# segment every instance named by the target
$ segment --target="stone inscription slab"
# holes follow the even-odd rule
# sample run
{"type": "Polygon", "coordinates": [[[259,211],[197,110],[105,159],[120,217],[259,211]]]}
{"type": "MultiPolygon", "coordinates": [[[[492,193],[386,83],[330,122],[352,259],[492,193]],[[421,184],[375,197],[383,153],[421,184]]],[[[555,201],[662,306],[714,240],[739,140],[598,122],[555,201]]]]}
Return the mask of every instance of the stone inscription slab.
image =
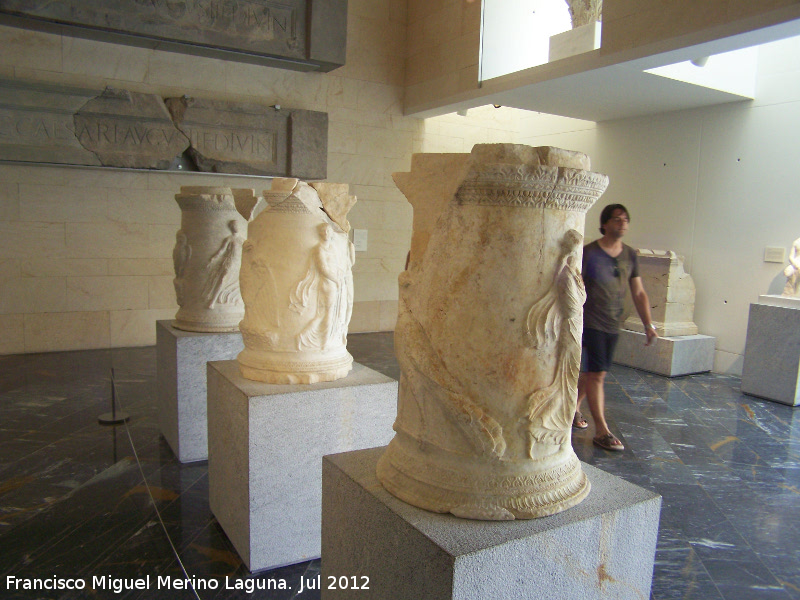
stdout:
{"type": "Polygon", "coordinates": [[[274,59],[287,61],[274,65],[292,69],[329,71],[343,64],[346,33],[347,0],[50,0],[0,0],[0,14],[15,20],[20,24],[55,23],[81,29],[81,35],[104,38],[111,35],[114,42],[148,45],[165,42],[177,45],[176,49],[191,53],[236,53],[243,59],[264,58],[269,65],[274,59]],[[326,23],[319,27],[321,17],[326,23]]]}
{"type": "Polygon", "coordinates": [[[1,160],[84,165],[101,165],[100,161],[94,153],[83,147],[75,136],[74,113],[102,91],[0,79],[0,156],[1,160]]]}
{"type": "Polygon", "coordinates": [[[163,101],[159,96],[108,88],[101,95],[86,103],[74,116],[75,136],[81,145],[95,154],[103,165],[126,168],[167,169],[172,161],[187,149],[190,141],[175,126],[163,101]]]}
{"type": "Polygon", "coordinates": [[[190,140],[189,152],[194,162],[201,171],[297,177],[303,179],[323,179],[327,173],[327,113],[284,108],[277,110],[268,106],[180,97],[167,99],[166,103],[177,126],[190,140]]]}
{"type": "Polygon", "coordinates": [[[149,169],[167,169],[182,156],[188,157],[198,171],[320,179],[327,177],[327,140],[328,118],[326,113],[286,108],[279,110],[263,105],[180,97],[163,100],[160,96],[109,88],[104,91],[0,79],[0,160],[149,169]]]}

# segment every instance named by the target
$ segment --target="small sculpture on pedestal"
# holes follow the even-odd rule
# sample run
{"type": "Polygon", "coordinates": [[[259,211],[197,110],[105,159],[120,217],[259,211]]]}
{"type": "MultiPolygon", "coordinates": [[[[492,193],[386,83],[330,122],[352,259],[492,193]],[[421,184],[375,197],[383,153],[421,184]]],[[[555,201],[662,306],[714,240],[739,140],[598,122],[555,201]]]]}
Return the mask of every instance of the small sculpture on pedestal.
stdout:
{"type": "Polygon", "coordinates": [[[800,237],[794,241],[790,251],[789,260],[789,265],[785,268],[784,273],[787,279],[782,295],[794,297],[799,295],[800,281],[800,237]]]}
{"type": "Polygon", "coordinates": [[[396,434],[378,463],[377,477],[389,492],[414,506],[467,518],[497,520],[539,517],[554,514],[582,502],[591,488],[571,445],[571,425],[576,405],[584,292],[580,270],[585,212],[606,189],[608,177],[591,172],[587,155],[548,147],[535,148],[511,144],[476,145],[470,155],[413,155],[411,173],[395,173],[394,180],[414,207],[414,228],[408,269],[399,275],[400,304],[394,344],[401,370],[396,434]]]}
{"type": "Polygon", "coordinates": [[[345,184],[319,183],[308,184],[295,179],[275,178],[271,189],[264,192],[266,204],[250,225],[247,240],[244,244],[241,277],[241,290],[245,305],[245,316],[240,325],[246,349],[237,357],[242,375],[247,378],[270,383],[311,383],[340,379],[351,370],[352,358],[346,349],[346,335],[352,308],[353,297],[351,268],[354,262],[354,248],[347,235],[351,227],[345,216],[356,200],[345,184]]]}

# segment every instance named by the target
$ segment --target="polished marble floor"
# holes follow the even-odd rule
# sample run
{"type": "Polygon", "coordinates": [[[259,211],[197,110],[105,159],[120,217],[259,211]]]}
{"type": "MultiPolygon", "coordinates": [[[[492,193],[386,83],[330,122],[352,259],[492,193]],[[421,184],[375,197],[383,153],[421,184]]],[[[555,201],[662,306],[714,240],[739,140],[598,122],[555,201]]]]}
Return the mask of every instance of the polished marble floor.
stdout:
{"type": "MultiPolygon", "coordinates": [[[[155,347],[0,357],[0,598],[89,598],[164,599],[319,598],[319,591],[299,588],[317,580],[319,560],[250,576],[209,510],[206,462],[181,466],[159,434],[156,414],[155,347]],[[38,592],[8,589],[8,578],[84,578],[89,588],[97,576],[95,590],[38,592]],[[115,370],[119,402],[132,416],[127,426],[99,426],[96,416],[109,410],[111,367],[115,370]],[[180,583],[185,573],[196,582],[198,591],[155,589],[158,575],[180,583]],[[150,590],[100,589],[101,580],[108,587],[150,575],[150,590]],[[251,587],[277,585],[282,581],[293,589],[249,592],[251,587]],[[219,583],[218,590],[201,589],[211,579],[219,583]]],[[[591,445],[592,429],[574,434],[573,444],[581,460],[661,494],[664,498],[652,592],[652,599],[750,600],[800,599],[800,410],[742,395],[738,378],[708,374],[671,379],[615,366],[607,381],[608,422],[628,447],[624,453],[610,453],[591,445]]],[[[349,348],[358,361],[397,379],[400,373],[393,355],[391,334],[351,334],[349,348]]]]}

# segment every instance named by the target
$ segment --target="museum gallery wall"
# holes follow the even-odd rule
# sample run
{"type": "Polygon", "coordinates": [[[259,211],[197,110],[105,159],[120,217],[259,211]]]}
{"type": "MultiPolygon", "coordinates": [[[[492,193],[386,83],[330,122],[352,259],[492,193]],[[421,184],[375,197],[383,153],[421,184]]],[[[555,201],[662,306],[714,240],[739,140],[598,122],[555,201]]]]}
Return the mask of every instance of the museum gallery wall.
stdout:
{"type": "MultiPolygon", "coordinates": [[[[345,182],[359,199],[348,218],[354,229],[368,229],[368,250],[358,253],[353,271],[355,294],[350,332],[394,329],[397,312],[397,275],[402,271],[411,236],[412,210],[390,178],[392,172],[409,171],[412,152],[468,152],[476,142],[511,142],[567,148],[591,155],[594,169],[609,175],[612,182],[602,201],[628,205],[633,217],[628,240],[634,246],[672,250],[682,256],[696,286],[695,322],[703,332],[718,338],[714,370],[740,373],[745,341],[748,305],[764,293],[780,293],[785,282],[782,265],[762,262],[765,246],[791,247],[800,221],[791,177],[800,156],[795,140],[800,132],[800,44],[792,39],[761,47],[755,101],[597,124],[489,106],[426,120],[402,116],[406,44],[425,50],[470,30],[479,14],[470,12],[478,3],[454,3],[445,10],[440,3],[349,2],[346,66],[326,73],[308,73],[96,41],[0,25],[0,78],[102,90],[109,87],[168,98],[185,95],[208,100],[283,106],[329,114],[327,180],[345,182]]],[[[266,189],[267,179],[256,177],[5,164],[0,164],[0,336],[0,353],[154,344],[153,321],[173,318],[176,310],[172,253],[182,215],[173,198],[182,185],[266,189]]],[[[598,237],[596,223],[600,209],[595,207],[586,216],[586,240],[598,237]]]]}

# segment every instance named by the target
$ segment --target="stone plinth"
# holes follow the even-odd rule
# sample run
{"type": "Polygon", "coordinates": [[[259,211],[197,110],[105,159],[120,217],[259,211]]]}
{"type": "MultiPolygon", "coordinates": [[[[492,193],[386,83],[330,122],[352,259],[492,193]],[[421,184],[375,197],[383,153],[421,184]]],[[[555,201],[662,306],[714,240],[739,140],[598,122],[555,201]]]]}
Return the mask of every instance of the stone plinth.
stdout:
{"type": "Polygon", "coordinates": [[[240,332],[212,333],[199,333],[183,331],[173,327],[170,321],[156,321],[157,352],[157,376],[159,419],[160,430],[178,459],[183,463],[204,460],[208,458],[207,431],[207,417],[206,362],[232,359],[244,348],[240,332]]]}
{"type": "Polygon", "coordinates": [[[583,463],[582,467],[591,482],[592,493],[580,505],[554,516],[533,520],[501,522],[467,520],[424,511],[398,500],[383,489],[376,479],[375,469],[382,447],[323,458],[322,544],[322,581],[345,574],[360,587],[369,576],[369,589],[330,590],[323,584],[322,599],[347,598],[363,600],[451,599],[468,600],[534,599],[539,600],[602,599],[627,600],[649,598],[658,528],[661,498],[655,494],[583,463]]]}
{"type": "Polygon", "coordinates": [[[793,296],[773,295],[759,295],[758,304],[762,305],[777,306],[789,308],[800,309],[800,297],[793,296]]]}
{"type": "Polygon", "coordinates": [[[615,363],[651,372],[670,377],[710,371],[713,367],[716,337],[703,335],[692,335],[673,337],[659,337],[651,346],[644,347],[646,339],[645,334],[624,329],[620,331],[618,343],[614,355],[615,363]]]}
{"type": "Polygon", "coordinates": [[[331,382],[303,385],[275,385],[243,379],[235,360],[208,363],[209,487],[210,504],[213,513],[249,569],[257,571],[320,557],[321,457],[326,454],[387,444],[392,435],[392,425],[396,412],[397,382],[358,363],[346,378],[331,382]]]}
{"type": "MultiPolygon", "coordinates": [[[[671,251],[637,249],[639,272],[650,302],[652,321],[660,337],[689,336],[698,334],[698,327],[693,321],[693,316],[696,290],[692,277],[683,269],[683,258],[671,251]]],[[[626,298],[626,312],[632,315],[625,321],[623,328],[633,331],[644,332],[643,327],[629,294],[626,298]]]]}
{"type": "Polygon", "coordinates": [[[800,404],[800,387],[797,380],[800,375],[800,310],[783,306],[773,306],[761,304],[751,304],[750,308],[742,377],[741,389],[745,393],[793,406],[800,404]]]}
{"type": "Polygon", "coordinates": [[[601,47],[601,22],[592,22],[561,33],[550,37],[548,62],[551,62],[572,56],[592,51],[601,47]]]}

